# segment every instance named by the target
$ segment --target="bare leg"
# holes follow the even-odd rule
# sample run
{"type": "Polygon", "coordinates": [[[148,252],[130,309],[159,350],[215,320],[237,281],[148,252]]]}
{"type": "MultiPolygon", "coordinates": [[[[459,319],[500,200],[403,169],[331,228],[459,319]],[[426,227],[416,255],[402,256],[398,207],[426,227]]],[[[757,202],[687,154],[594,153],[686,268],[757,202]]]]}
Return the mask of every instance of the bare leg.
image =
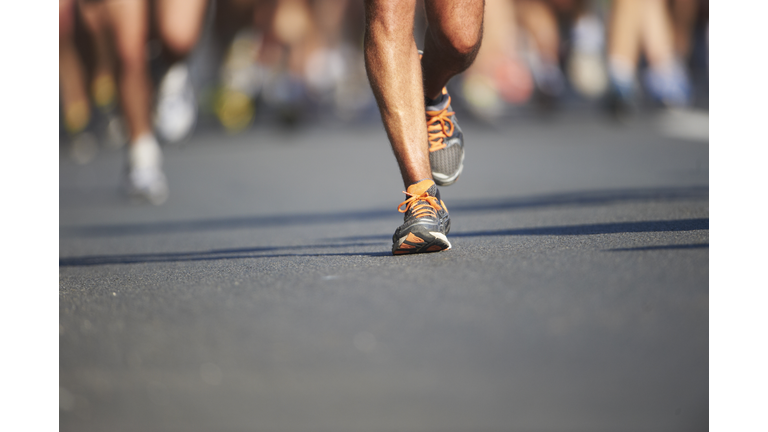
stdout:
{"type": "Polygon", "coordinates": [[[206,10],[207,0],[155,0],[155,6],[157,26],[164,48],[164,56],[169,65],[155,91],[156,98],[154,122],[156,134],[169,143],[179,142],[192,133],[197,117],[197,103],[189,69],[185,60],[198,42],[206,10]]]}
{"type": "Polygon", "coordinates": [[[672,4],[672,19],[674,24],[673,33],[674,31],[675,49],[676,54],[679,58],[686,59],[690,56],[692,45],[692,39],[696,17],[699,11],[700,3],[696,0],[675,0],[672,4]]]}
{"type": "Polygon", "coordinates": [[[147,31],[148,9],[146,0],[108,0],[105,4],[108,17],[113,31],[118,57],[120,61],[120,71],[118,85],[122,109],[127,121],[130,135],[131,143],[144,134],[151,133],[150,118],[150,109],[151,89],[145,48],[147,37],[147,31]]]}
{"type": "Polygon", "coordinates": [[[157,206],[168,198],[168,188],[162,169],[162,152],[152,132],[150,117],[151,86],[146,55],[146,48],[148,21],[148,3],[144,0],[107,0],[105,4],[106,16],[113,32],[116,50],[120,63],[118,86],[123,113],[127,121],[130,137],[128,149],[128,164],[129,168],[126,185],[130,194],[145,198],[157,206]]]}
{"type": "Polygon", "coordinates": [[[500,108],[501,100],[488,93],[488,87],[508,102],[515,104],[522,104],[530,98],[533,88],[533,83],[531,73],[519,54],[518,45],[519,38],[518,9],[515,0],[494,0],[487,2],[484,15],[482,46],[475,61],[468,70],[465,82],[465,95],[472,106],[479,109],[478,115],[491,119],[501,112],[500,108]]]}
{"type": "Polygon", "coordinates": [[[644,1],[628,0],[614,0],[610,26],[609,43],[609,57],[612,63],[620,63],[634,74],[637,64],[640,47],[640,38],[642,13],[644,8],[644,1]]]}
{"type": "Polygon", "coordinates": [[[322,41],[318,40],[317,22],[314,18],[312,7],[309,0],[273,0],[259,2],[255,11],[254,20],[257,28],[262,28],[264,36],[259,55],[259,62],[283,73],[287,71],[294,79],[299,79],[303,74],[310,52],[322,41]]]}
{"type": "Polygon", "coordinates": [[[91,93],[96,105],[103,109],[110,108],[115,100],[116,90],[114,71],[114,64],[113,49],[110,43],[110,36],[108,32],[108,19],[103,2],[90,2],[79,0],[79,6],[80,14],[93,42],[94,64],[94,70],[91,85],[91,93]]]}
{"type": "Polygon", "coordinates": [[[537,51],[543,60],[549,64],[557,64],[558,60],[559,46],[559,38],[556,18],[550,5],[538,0],[518,0],[519,14],[522,25],[528,30],[532,37],[537,51]]]}
{"type": "Polygon", "coordinates": [[[74,40],[74,1],[61,1],[60,6],[59,68],[59,75],[65,127],[71,133],[77,133],[85,128],[90,118],[90,110],[89,101],[86,89],[86,77],[85,70],[74,40]]]}
{"type": "Polygon", "coordinates": [[[643,22],[641,35],[644,51],[649,62],[650,68],[645,74],[646,85],[649,89],[651,94],[667,106],[686,106],[690,101],[690,86],[685,67],[675,56],[674,36],[670,11],[665,0],[647,0],[642,3],[646,7],[642,16],[643,22]]]}
{"type": "Polygon", "coordinates": [[[417,48],[413,36],[413,26],[415,10],[415,0],[398,4],[381,0],[366,0],[366,29],[364,43],[366,70],[381,113],[383,123],[400,169],[403,181],[406,187],[421,180],[432,178],[427,144],[427,129],[424,117],[425,107],[421,65],[417,48]]]}
{"type": "Polygon", "coordinates": [[[658,66],[665,65],[674,60],[674,38],[672,30],[670,13],[664,0],[643,0],[644,10],[641,16],[642,22],[642,31],[641,36],[644,48],[648,61],[651,65],[658,66]]]}
{"type": "Polygon", "coordinates": [[[164,44],[169,50],[173,59],[183,58],[194,48],[199,38],[208,0],[156,0],[157,23],[161,38],[164,44]]]}
{"type": "Polygon", "coordinates": [[[434,99],[439,96],[442,89],[452,77],[466,70],[476,58],[481,45],[483,28],[484,0],[425,0],[425,7],[429,26],[426,33],[424,54],[422,62],[424,81],[424,96],[434,99]]]}
{"type": "Polygon", "coordinates": [[[483,74],[490,75],[494,72],[494,67],[502,58],[516,54],[517,42],[517,14],[515,2],[510,0],[491,0],[486,6],[483,28],[484,38],[482,46],[471,69],[483,74]]]}
{"type": "Polygon", "coordinates": [[[323,46],[333,47],[339,44],[341,40],[344,27],[344,20],[349,4],[349,0],[315,0],[312,4],[312,10],[316,26],[316,36],[320,41],[323,46]]]}
{"type": "Polygon", "coordinates": [[[666,8],[666,3],[662,0],[646,0],[642,1],[628,0],[616,0],[614,4],[609,41],[609,57],[615,68],[617,63],[633,72],[636,70],[640,49],[644,50],[650,64],[656,66],[668,64],[674,60],[674,44],[669,12],[666,8]]]}
{"type": "Polygon", "coordinates": [[[432,178],[428,152],[424,97],[437,98],[450,78],[466,69],[476,57],[482,36],[483,0],[426,0],[425,5],[428,20],[430,24],[426,34],[423,60],[420,62],[413,35],[413,24],[415,12],[415,0],[405,5],[383,0],[367,0],[366,7],[365,56],[367,73],[382,116],[383,123],[399,165],[405,187],[425,179],[432,178]]]}

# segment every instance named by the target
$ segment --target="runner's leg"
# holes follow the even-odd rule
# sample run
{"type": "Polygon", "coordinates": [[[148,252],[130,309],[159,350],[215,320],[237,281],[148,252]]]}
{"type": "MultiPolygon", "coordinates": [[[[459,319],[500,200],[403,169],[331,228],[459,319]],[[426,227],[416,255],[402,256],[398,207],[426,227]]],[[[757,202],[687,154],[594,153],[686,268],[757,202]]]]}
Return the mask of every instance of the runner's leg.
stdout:
{"type": "Polygon", "coordinates": [[[484,0],[425,0],[425,6],[427,18],[429,25],[426,31],[424,53],[422,62],[424,85],[424,95],[432,100],[439,97],[443,88],[451,78],[467,69],[472,63],[476,57],[481,45],[483,26],[484,0]]]}
{"type": "Polygon", "coordinates": [[[400,2],[381,0],[367,0],[365,4],[366,26],[364,44],[366,68],[371,86],[380,110],[384,126],[399,166],[405,187],[424,179],[431,179],[431,175],[427,144],[427,130],[424,118],[424,102],[421,67],[418,51],[413,36],[413,27],[416,1],[400,2]]]}

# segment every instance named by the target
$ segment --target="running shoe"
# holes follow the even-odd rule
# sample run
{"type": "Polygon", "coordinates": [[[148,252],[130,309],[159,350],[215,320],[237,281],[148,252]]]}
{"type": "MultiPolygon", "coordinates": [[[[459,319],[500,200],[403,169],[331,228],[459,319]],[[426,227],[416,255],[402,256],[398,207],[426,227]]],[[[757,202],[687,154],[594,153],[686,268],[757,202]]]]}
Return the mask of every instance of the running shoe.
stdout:
{"type": "Polygon", "coordinates": [[[653,99],[668,107],[685,107],[690,104],[691,96],[691,90],[690,81],[682,62],[678,61],[671,61],[663,65],[649,68],[645,71],[644,78],[646,87],[653,99]]]}
{"type": "Polygon", "coordinates": [[[578,18],[571,31],[572,50],[568,60],[568,75],[573,88],[583,96],[589,99],[597,99],[604,95],[609,85],[607,68],[604,56],[605,48],[604,24],[595,13],[587,13],[578,18]]]}
{"type": "Polygon", "coordinates": [[[162,152],[153,135],[147,134],[137,139],[135,143],[129,146],[128,153],[128,165],[124,182],[125,189],[130,196],[139,199],[145,199],[155,205],[160,205],[167,200],[169,193],[166,179],[162,169],[162,152]]]}
{"type": "Polygon", "coordinates": [[[136,168],[129,168],[127,175],[127,184],[126,186],[128,194],[134,198],[147,200],[154,205],[161,205],[168,199],[168,188],[165,176],[161,169],[148,167],[136,168]]]}
{"type": "Polygon", "coordinates": [[[160,138],[169,143],[177,143],[188,137],[192,133],[197,121],[197,111],[196,98],[189,69],[185,63],[179,62],[171,67],[160,82],[157,94],[157,102],[154,119],[154,126],[160,138]]]}
{"type": "Polygon", "coordinates": [[[455,114],[451,107],[451,97],[444,87],[441,95],[435,101],[427,100],[426,109],[426,116],[429,146],[429,156],[433,180],[438,186],[447,186],[453,184],[463,171],[464,153],[464,146],[463,133],[456,120],[455,114]]]}
{"type": "Polygon", "coordinates": [[[411,185],[405,193],[409,197],[398,206],[398,211],[404,214],[404,223],[394,232],[392,251],[394,255],[433,252],[437,252],[450,249],[451,245],[446,236],[450,229],[450,218],[446,206],[440,198],[439,190],[432,180],[426,179],[418,183],[411,185]]]}

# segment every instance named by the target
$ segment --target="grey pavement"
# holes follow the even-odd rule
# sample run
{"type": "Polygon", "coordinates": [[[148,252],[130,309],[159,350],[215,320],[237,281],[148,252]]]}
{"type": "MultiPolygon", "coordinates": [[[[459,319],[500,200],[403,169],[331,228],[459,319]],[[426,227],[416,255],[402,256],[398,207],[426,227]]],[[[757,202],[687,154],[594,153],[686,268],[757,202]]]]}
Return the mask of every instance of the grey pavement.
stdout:
{"type": "Polygon", "coordinates": [[[514,120],[500,126],[466,123],[467,157],[463,177],[441,192],[452,217],[451,251],[417,256],[391,256],[391,235],[403,219],[395,208],[403,199],[399,173],[381,125],[313,126],[290,132],[262,126],[237,137],[204,130],[182,146],[164,148],[171,196],[160,208],[133,202],[118,194],[124,157],[119,151],[101,151],[90,165],[75,165],[62,150],[60,162],[59,313],[60,430],[71,431],[699,431],[708,429],[709,153],[706,133],[677,138],[652,117],[621,127],[593,115],[571,115],[549,120],[514,120]]]}

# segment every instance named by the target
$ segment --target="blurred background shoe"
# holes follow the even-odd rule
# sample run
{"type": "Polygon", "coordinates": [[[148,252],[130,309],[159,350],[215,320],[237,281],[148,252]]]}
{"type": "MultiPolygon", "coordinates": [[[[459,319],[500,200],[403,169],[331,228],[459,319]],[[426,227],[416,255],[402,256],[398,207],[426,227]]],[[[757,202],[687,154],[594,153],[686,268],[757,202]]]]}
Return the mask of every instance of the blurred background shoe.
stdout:
{"type": "Polygon", "coordinates": [[[585,98],[595,100],[604,95],[608,87],[608,75],[604,57],[605,37],[603,24],[599,18],[592,14],[586,14],[577,20],[571,32],[572,44],[572,50],[568,62],[567,71],[569,80],[575,90],[585,98]]]}
{"type": "Polygon", "coordinates": [[[178,62],[169,69],[160,82],[157,93],[157,103],[155,108],[154,125],[156,131],[161,140],[170,143],[178,143],[191,134],[197,121],[197,104],[194,89],[190,77],[189,67],[183,62],[178,62]]]}
{"type": "Polygon", "coordinates": [[[250,126],[254,119],[256,108],[254,102],[262,90],[267,73],[266,69],[257,63],[258,52],[262,42],[262,35],[251,29],[243,29],[237,33],[228,48],[223,62],[219,70],[221,85],[214,98],[214,112],[220,123],[228,133],[238,133],[250,126]]]}
{"type": "Polygon", "coordinates": [[[124,182],[124,186],[128,194],[135,198],[144,199],[155,205],[160,205],[167,200],[169,193],[166,179],[162,169],[163,156],[159,145],[152,134],[145,134],[128,146],[128,165],[124,182]]]}
{"type": "Polygon", "coordinates": [[[462,81],[461,88],[461,92],[463,100],[474,117],[488,121],[493,121],[501,117],[504,108],[504,104],[492,78],[480,73],[471,73],[466,75],[462,81]]]}
{"type": "Polygon", "coordinates": [[[650,67],[646,69],[643,75],[645,87],[653,99],[666,107],[677,108],[687,107],[690,103],[691,99],[691,87],[689,79],[681,62],[677,61],[673,61],[660,66],[650,67]]]}

